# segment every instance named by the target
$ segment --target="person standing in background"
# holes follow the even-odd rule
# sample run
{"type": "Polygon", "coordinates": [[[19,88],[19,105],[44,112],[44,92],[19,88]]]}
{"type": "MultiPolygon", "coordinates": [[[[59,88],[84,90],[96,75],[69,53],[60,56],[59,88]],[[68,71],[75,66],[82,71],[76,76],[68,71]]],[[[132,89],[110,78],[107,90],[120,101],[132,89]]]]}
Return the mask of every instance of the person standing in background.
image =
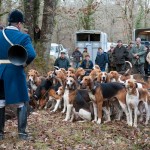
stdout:
{"type": "Polygon", "coordinates": [[[70,68],[70,63],[68,59],[67,59],[65,55],[67,53],[65,51],[61,51],[61,53],[60,57],[58,57],[55,61],[54,66],[56,66],[60,68],[64,68],[64,69],[68,70],[69,66],[70,68]]]}
{"type": "Polygon", "coordinates": [[[116,68],[116,71],[119,72],[124,73],[125,71],[125,61],[128,57],[129,52],[127,50],[123,45],[121,40],[118,40],[117,45],[114,49],[113,54],[112,52],[113,55],[116,68]]]}
{"type": "Polygon", "coordinates": [[[40,40],[41,36],[41,31],[38,25],[37,24],[34,28],[34,41],[36,42],[40,40]]]}
{"type": "Polygon", "coordinates": [[[82,54],[83,60],[85,60],[85,56],[88,55],[89,55],[87,48],[88,47],[85,47],[82,54]]]}
{"type": "Polygon", "coordinates": [[[133,46],[131,50],[131,53],[133,57],[132,56],[133,71],[134,74],[141,73],[139,74],[145,75],[144,67],[145,61],[145,55],[146,53],[145,46],[141,44],[141,40],[142,39],[138,38],[136,40],[136,45],[133,46]]]}
{"type": "Polygon", "coordinates": [[[108,72],[113,71],[117,70],[116,69],[114,61],[113,54],[112,54],[114,50],[114,46],[113,43],[110,47],[110,50],[107,52],[108,56],[108,72]]]}
{"type": "Polygon", "coordinates": [[[127,49],[129,53],[128,58],[126,60],[131,62],[132,64],[132,56],[133,58],[131,51],[132,48],[134,44],[134,42],[130,42],[127,48],[127,49]]]}
{"type": "Polygon", "coordinates": [[[73,60],[73,64],[74,68],[78,68],[80,64],[80,61],[82,57],[82,53],[80,52],[78,47],[77,47],[72,54],[73,60]]]}
{"type": "Polygon", "coordinates": [[[144,66],[145,74],[148,75],[149,75],[150,69],[150,55],[149,57],[150,53],[149,55],[150,51],[149,46],[145,46],[146,53],[145,56],[145,61],[146,59],[144,66]]]}
{"type": "Polygon", "coordinates": [[[101,71],[105,71],[106,65],[107,62],[108,64],[108,58],[107,53],[104,52],[100,46],[98,49],[97,55],[95,60],[95,64],[96,64],[100,67],[101,71]]]}
{"type": "Polygon", "coordinates": [[[86,70],[86,75],[88,75],[93,68],[93,63],[90,59],[90,55],[87,54],[85,57],[85,58],[82,62],[80,66],[81,67],[86,70]]]}

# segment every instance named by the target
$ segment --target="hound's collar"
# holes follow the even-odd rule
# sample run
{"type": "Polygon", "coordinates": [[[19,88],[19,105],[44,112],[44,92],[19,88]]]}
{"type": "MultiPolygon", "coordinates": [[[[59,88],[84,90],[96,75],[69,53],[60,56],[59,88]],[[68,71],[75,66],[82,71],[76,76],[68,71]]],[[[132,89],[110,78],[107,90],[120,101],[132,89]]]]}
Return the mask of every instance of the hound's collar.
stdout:
{"type": "Polygon", "coordinates": [[[95,90],[97,87],[98,86],[94,85],[92,90],[95,90]]]}
{"type": "Polygon", "coordinates": [[[91,89],[88,90],[88,91],[93,93],[94,94],[97,87],[95,84],[91,89]]]}
{"type": "Polygon", "coordinates": [[[17,27],[13,26],[8,26],[4,29],[16,30],[20,31],[19,30],[17,27]]]}

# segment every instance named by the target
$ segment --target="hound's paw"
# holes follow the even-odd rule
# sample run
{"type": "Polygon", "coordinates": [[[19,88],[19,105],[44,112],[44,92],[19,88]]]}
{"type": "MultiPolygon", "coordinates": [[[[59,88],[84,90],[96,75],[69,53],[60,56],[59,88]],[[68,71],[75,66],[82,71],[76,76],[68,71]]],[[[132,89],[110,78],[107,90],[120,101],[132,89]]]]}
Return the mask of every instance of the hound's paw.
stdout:
{"type": "Polygon", "coordinates": [[[64,109],[63,111],[60,112],[63,113],[64,115],[65,111],[64,109]]]}
{"type": "Polygon", "coordinates": [[[148,121],[146,121],[145,124],[146,126],[148,123],[148,121]]]}
{"type": "Polygon", "coordinates": [[[51,110],[52,111],[49,111],[53,113],[57,111],[55,110],[51,110]]]}
{"type": "Polygon", "coordinates": [[[47,110],[47,107],[44,107],[45,110],[47,110]]]}
{"type": "Polygon", "coordinates": [[[97,121],[98,120],[93,120],[92,123],[96,123],[97,121]]]}
{"type": "Polygon", "coordinates": [[[128,126],[132,126],[132,122],[130,122],[129,121],[128,126]]]}
{"type": "Polygon", "coordinates": [[[107,123],[111,121],[112,120],[108,120],[104,121],[104,123],[107,123]]]}
{"type": "Polygon", "coordinates": [[[119,118],[114,119],[117,121],[118,121],[122,120],[119,118]]]}
{"type": "Polygon", "coordinates": [[[134,124],[133,127],[137,128],[137,124],[134,124]]]}
{"type": "Polygon", "coordinates": [[[68,120],[69,119],[65,119],[61,121],[67,122],[68,120]]]}
{"type": "Polygon", "coordinates": [[[97,121],[97,124],[101,124],[101,120],[100,117],[97,121]]]}

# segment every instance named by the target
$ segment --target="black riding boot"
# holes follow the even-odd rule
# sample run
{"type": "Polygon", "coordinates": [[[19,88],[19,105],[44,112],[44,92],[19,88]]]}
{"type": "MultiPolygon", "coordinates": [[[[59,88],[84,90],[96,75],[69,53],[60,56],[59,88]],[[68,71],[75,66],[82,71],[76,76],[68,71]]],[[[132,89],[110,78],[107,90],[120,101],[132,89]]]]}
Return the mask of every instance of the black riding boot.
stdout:
{"type": "Polygon", "coordinates": [[[4,138],[4,132],[5,118],[5,107],[1,108],[0,109],[0,140],[3,140],[4,138]]]}
{"type": "Polygon", "coordinates": [[[23,107],[19,108],[17,108],[18,123],[18,131],[19,139],[26,140],[27,140],[28,134],[25,132],[27,124],[27,109],[25,104],[23,107]]]}

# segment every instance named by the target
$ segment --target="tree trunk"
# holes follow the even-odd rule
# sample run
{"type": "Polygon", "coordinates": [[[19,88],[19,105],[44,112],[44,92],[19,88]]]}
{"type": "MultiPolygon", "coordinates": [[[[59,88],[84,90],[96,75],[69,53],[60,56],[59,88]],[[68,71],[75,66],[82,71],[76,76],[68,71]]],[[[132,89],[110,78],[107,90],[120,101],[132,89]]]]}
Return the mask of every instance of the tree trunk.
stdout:
{"type": "Polygon", "coordinates": [[[33,17],[34,11],[34,0],[23,0],[24,5],[25,19],[25,23],[26,27],[28,30],[29,34],[33,40],[34,35],[33,32],[34,34],[33,29],[33,25],[34,15],[33,17]]]}
{"type": "Polygon", "coordinates": [[[25,18],[25,22],[27,29],[28,27],[29,33],[30,35],[33,40],[34,34],[34,29],[35,25],[38,25],[39,11],[40,1],[38,0],[23,0],[24,6],[25,18]]]}
{"type": "Polygon", "coordinates": [[[34,6],[33,10],[34,8],[33,15],[33,19],[34,17],[33,23],[34,28],[36,24],[37,25],[38,25],[38,21],[40,9],[40,1],[38,0],[34,0],[34,6]]]}
{"type": "Polygon", "coordinates": [[[44,57],[47,64],[49,64],[49,57],[50,51],[51,39],[53,31],[55,24],[55,19],[54,21],[56,14],[56,7],[58,3],[58,0],[44,0],[43,18],[41,32],[41,39],[43,50],[43,57],[44,57]]]}

